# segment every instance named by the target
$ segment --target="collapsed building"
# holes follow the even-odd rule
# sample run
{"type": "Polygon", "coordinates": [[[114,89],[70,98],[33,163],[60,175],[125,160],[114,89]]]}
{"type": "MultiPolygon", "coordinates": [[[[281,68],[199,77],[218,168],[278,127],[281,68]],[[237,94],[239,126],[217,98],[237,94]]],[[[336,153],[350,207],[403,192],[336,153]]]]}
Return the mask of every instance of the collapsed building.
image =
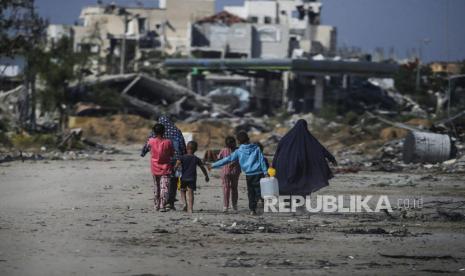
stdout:
{"type": "Polygon", "coordinates": [[[224,117],[231,117],[232,115],[223,109],[221,105],[213,104],[210,99],[197,94],[181,85],[171,80],[156,78],[143,74],[137,74],[133,73],[131,74],[102,76],[102,77],[89,76],[78,82],[70,86],[69,91],[72,101],[75,105],[74,114],[78,116],[100,116],[125,111],[125,113],[136,114],[148,118],[155,118],[163,114],[169,114],[180,119],[185,119],[189,118],[193,120],[201,118],[214,116],[219,118],[224,117]],[[100,105],[93,104],[95,97],[96,88],[114,92],[111,96],[121,100],[121,105],[112,107],[104,104],[110,101],[110,94],[105,94],[107,100],[100,105]]]}
{"type": "Polygon", "coordinates": [[[398,65],[385,63],[324,60],[294,59],[167,59],[164,63],[165,68],[172,71],[187,71],[190,82],[190,86],[196,93],[204,95],[209,94],[207,90],[211,81],[211,74],[215,75],[215,82],[221,82],[236,78],[235,87],[250,87],[251,102],[249,110],[253,110],[259,114],[272,114],[279,110],[291,113],[305,113],[322,110],[325,100],[334,100],[330,97],[333,87],[341,88],[339,95],[346,97],[337,100],[343,101],[358,93],[358,99],[367,102],[377,103],[382,102],[387,110],[395,104],[385,90],[377,86],[367,83],[367,78],[371,77],[388,78],[392,77],[398,69],[398,65]],[[223,73],[223,80],[217,73],[223,73]],[[237,75],[246,76],[241,79],[237,75]],[[372,96],[365,92],[372,92],[372,96]]]}
{"type": "MultiPolygon", "coordinates": [[[[180,53],[191,58],[179,61],[182,65],[165,62],[165,69],[187,71],[187,87],[176,87],[180,91],[187,90],[220,105],[229,104],[223,111],[238,115],[254,110],[260,113],[271,113],[278,109],[289,112],[308,112],[322,110],[325,99],[331,99],[330,88],[341,87],[340,95],[352,95],[355,79],[349,76],[359,74],[361,69],[364,78],[381,75],[391,77],[397,66],[369,63],[343,62],[334,57],[336,50],[336,28],[321,24],[322,3],[318,1],[302,0],[246,0],[242,6],[226,6],[223,12],[214,14],[214,0],[197,0],[191,1],[167,0],[159,2],[159,7],[123,7],[112,4],[85,7],[81,13],[82,25],[69,28],[49,26],[49,40],[55,40],[64,35],[74,36],[74,50],[94,53],[92,71],[97,75],[124,75],[130,72],[140,72],[144,68],[159,63],[162,58],[152,61],[147,53],[180,53]]],[[[149,109],[157,111],[159,103],[165,107],[174,102],[152,102],[151,90],[159,88],[158,79],[145,75],[136,83],[148,83],[137,94],[138,102],[126,93],[122,93],[127,102],[135,103],[145,114],[149,109]],[[150,104],[143,105],[140,99],[150,104]],[[154,81],[146,82],[149,77],[154,81]]],[[[371,86],[371,90],[383,100],[384,92],[371,86]]],[[[367,86],[357,90],[363,94],[367,86]]],[[[126,87],[122,87],[117,90],[121,93],[126,87]]]]}
{"type": "Polygon", "coordinates": [[[278,108],[293,113],[317,111],[323,109],[324,95],[326,99],[342,102],[344,106],[361,108],[352,104],[365,97],[359,97],[350,103],[344,100],[369,91],[373,96],[367,97],[373,102],[380,102],[386,109],[394,103],[380,88],[370,85],[366,78],[379,75],[379,69],[384,66],[390,70],[384,77],[392,77],[396,66],[377,64],[348,63],[340,62],[336,56],[336,31],[334,27],[321,24],[322,3],[318,1],[292,0],[275,0],[271,1],[257,0],[246,0],[242,6],[226,6],[222,12],[198,20],[192,23],[191,27],[189,51],[191,59],[164,63],[170,69],[193,69],[187,76],[189,88],[202,95],[225,93],[224,96],[243,95],[248,92],[251,109],[267,113],[278,108]],[[361,79],[356,77],[357,70],[365,66],[361,79]],[[239,80],[242,76],[242,80],[232,84],[231,79],[239,80]],[[227,85],[219,88],[220,82],[227,85]],[[305,68],[296,69],[294,65],[305,68]],[[215,80],[212,85],[211,74],[215,80]],[[370,72],[367,68],[375,69],[370,72]]]}

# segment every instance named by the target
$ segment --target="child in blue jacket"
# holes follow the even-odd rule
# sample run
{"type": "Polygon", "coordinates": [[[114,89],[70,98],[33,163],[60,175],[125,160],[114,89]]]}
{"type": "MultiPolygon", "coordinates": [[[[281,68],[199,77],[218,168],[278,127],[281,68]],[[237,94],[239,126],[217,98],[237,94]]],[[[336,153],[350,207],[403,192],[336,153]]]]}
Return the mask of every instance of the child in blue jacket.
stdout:
{"type": "Polygon", "coordinates": [[[239,148],[230,155],[216,162],[211,165],[212,168],[218,168],[235,161],[239,161],[240,166],[242,171],[245,173],[246,177],[250,214],[254,215],[256,214],[257,202],[261,198],[260,183],[260,179],[264,177],[267,173],[267,166],[263,154],[258,145],[250,143],[250,139],[246,132],[241,131],[237,134],[236,138],[240,144],[239,148]]]}

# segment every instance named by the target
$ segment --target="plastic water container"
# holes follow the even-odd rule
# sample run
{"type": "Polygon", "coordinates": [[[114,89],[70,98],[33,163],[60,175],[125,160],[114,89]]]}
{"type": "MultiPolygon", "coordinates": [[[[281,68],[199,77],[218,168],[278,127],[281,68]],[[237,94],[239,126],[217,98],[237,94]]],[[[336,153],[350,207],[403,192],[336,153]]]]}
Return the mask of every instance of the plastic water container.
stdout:
{"type": "Polygon", "coordinates": [[[260,179],[260,183],[261,193],[262,198],[267,199],[265,198],[275,197],[279,196],[279,189],[278,180],[274,177],[276,172],[275,173],[275,169],[271,168],[268,170],[268,174],[271,176],[260,179]]]}

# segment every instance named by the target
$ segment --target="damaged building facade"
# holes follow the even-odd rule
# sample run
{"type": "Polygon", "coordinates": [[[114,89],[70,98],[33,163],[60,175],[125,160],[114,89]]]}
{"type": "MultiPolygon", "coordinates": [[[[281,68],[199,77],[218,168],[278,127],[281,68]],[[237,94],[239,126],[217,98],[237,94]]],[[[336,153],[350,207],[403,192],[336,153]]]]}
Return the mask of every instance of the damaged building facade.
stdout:
{"type": "Polygon", "coordinates": [[[74,51],[79,52],[87,52],[93,56],[91,70],[97,74],[113,74],[137,71],[139,66],[150,66],[150,56],[162,53],[186,55],[187,45],[189,22],[212,14],[215,10],[215,0],[162,0],[158,2],[158,7],[125,7],[114,4],[89,6],[83,8],[79,18],[82,24],[73,26],[67,26],[51,25],[48,31],[49,41],[58,39],[63,36],[72,36],[74,41],[74,51]]]}
{"type": "Polygon", "coordinates": [[[331,26],[320,25],[321,19],[322,3],[316,1],[286,0],[265,1],[261,0],[255,1],[244,1],[244,6],[226,6],[224,10],[216,15],[204,18],[193,23],[191,28],[190,39],[190,54],[195,57],[214,58],[228,57],[235,58],[261,58],[266,59],[275,58],[298,57],[320,54],[327,56],[334,56],[336,51],[336,29],[331,26]]]}
{"type": "Polygon", "coordinates": [[[280,58],[286,58],[289,54],[289,30],[286,26],[278,24],[273,24],[251,23],[246,20],[224,11],[214,15],[200,20],[192,24],[191,32],[190,55],[194,57],[211,58],[259,58],[263,59],[280,58]]]}
{"type": "MultiPolygon", "coordinates": [[[[191,58],[216,59],[242,59],[243,65],[248,68],[247,62],[254,64],[256,60],[280,60],[304,58],[308,59],[318,55],[332,58],[336,52],[336,27],[321,25],[322,2],[316,1],[294,0],[245,0],[242,6],[225,6],[224,11],[208,17],[203,18],[192,23],[190,37],[189,53],[191,58]]],[[[280,105],[290,102],[289,111],[310,111],[314,109],[321,109],[324,80],[320,77],[307,73],[289,73],[286,68],[263,65],[258,66],[223,74],[223,79],[217,74],[214,81],[210,80],[209,73],[203,74],[201,70],[193,70],[188,76],[188,82],[191,89],[202,95],[217,94],[221,91],[230,94],[245,94],[242,89],[246,88],[252,101],[251,106],[256,106],[260,109],[269,110],[271,102],[276,102],[280,105]],[[229,83],[234,79],[237,84],[223,87],[214,84],[229,83]],[[243,80],[238,82],[238,75],[243,76],[243,80]],[[300,91],[295,93],[289,93],[289,90],[300,91]],[[315,101],[315,95],[320,95],[315,101]],[[288,95],[292,98],[289,102],[288,95]]]]}
{"type": "Polygon", "coordinates": [[[246,0],[243,6],[225,6],[225,11],[245,19],[253,23],[268,25],[276,24],[288,29],[289,35],[289,54],[296,56],[300,56],[304,53],[315,54],[323,54],[326,56],[332,56],[336,53],[337,33],[336,28],[332,26],[321,25],[321,14],[323,6],[321,2],[314,0],[276,0],[270,1],[262,0],[256,1],[250,0],[246,0]]]}
{"type": "Polygon", "coordinates": [[[117,74],[140,71],[141,67],[154,67],[163,53],[185,56],[219,58],[223,57],[242,58],[261,58],[266,59],[275,58],[298,57],[319,54],[332,57],[336,51],[336,29],[331,26],[321,25],[322,4],[317,1],[293,0],[254,1],[246,0],[243,6],[226,6],[222,13],[215,15],[215,0],[160,0],[157,7],[127,7],[114,4],[102,4],[84,7],[79,16],[80,23],[74,26],[58,25],[50,25],[47,32],[49,44],[55,42],[63,36],[73,37],[75,52],[88,52],[91,56],[91,71],[96,74],[117,74]]]}
{"type": "MultiPolygon", "coordinates": [[[[278,108],[293,112],[321,111],[328,87],[341,86],[344,90],[349,87],[351,79],[347,76],[355,71],[350,68],[340,69],[346,65],[333,63],[336,51],[336,28],[321,24],[322,2],[314,0],[245,0],[242,6],[226,6],[223,11],[215,14],[215,0],[195,0],[189,1],[167,0],[159,2],[159,7],[123,7],[112,4],[85,7],[81,13],[82,24],[71,29],[55,27],[49,31],[49,40],[55,40],[64,35],[73,36],[75,52],[86,51],[94,55],[92,70],[95,75],[122,75],[135,72],[143,72],[150,67],[160,68],[164,57],[162,53],[169,53],[191,58],[183,61],[189,65],[173,68],[186,72],[187,89],[212,100],[219,99],[219,103],[225,102],[235,102],[234,106],[227,109],[230,113],[239,115],[254,110],[264,113],[270,113],[278,108]],[[228,67],[213,68],[208,64],[231,60],[241,63],[228,67]],[[309,62],[303,69],[295,70],[294,66],[300,61],[309,62]],[[326,61],[324,65],[330,72],[321,69],[318,61],[326,61]]],[[[170,63],[164,62],[165,69],[172,70],[170,63]]],[[[144,95],[136,94],[136,98],[144,98],[144,95]]]]}

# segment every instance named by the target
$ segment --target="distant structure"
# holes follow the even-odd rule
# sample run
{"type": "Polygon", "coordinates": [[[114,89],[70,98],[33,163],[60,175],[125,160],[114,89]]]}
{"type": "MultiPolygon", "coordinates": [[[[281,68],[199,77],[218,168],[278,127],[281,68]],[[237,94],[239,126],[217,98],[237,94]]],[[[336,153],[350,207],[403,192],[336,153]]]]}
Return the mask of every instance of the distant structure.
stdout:
{"type": "Polygon", "coordinates": [[[266,23],[251,22],[232,14],[224,11],[215,15],[200,19],[192,24],[190,44],[190,56],[198,58],[259,58],[263,59],[286,58],[289,56],[289,30],[287,26],[274,23],[266,23]]]}
{"type": "Polygon", "coordinates": [[[458,62],[434,62],[429,65],[429,66],[431,70],[434,74],[448,74],[456,75],[461,73],[462,64],[458,62]]]}
{"type": "Polygon", "coordinates": [[[66,37],[74,37],[74,31],[73,26],[67,25],[53,24],[49,24],[47,30],[47,40],[48,44],[47,46],[49,47],[58,42],[61,38],[66,37]]]}
{"type": "Polygon", "coordinates": [[[331,26],[321,25],[322,2],[314,0],[246,0],[243,6],[226,6],[224,11],[215,15],[215,0],[158,0],[158,7],[146,7],[139,5],[128,7],[115,4],[103,4],[99,1],[97,5],[84,7],[80,15],[80,22],[74,26],[58,25],[50,25],[48,29],[48,47],[64,36],[72,37],[75,52],[88,52],[92,57],[91,71],[96,74],[123,74],[154,66],[164,54],[205,58],[258,58],[263,59],[308,57],[317,55],[330,56],[336,55],[336,29],[331,26]]]}
{"type": "Polygon", "coordinates": [[[321,21],[322,3],[316,0],[245,0],[244,6],[227,6],[223,9],[230,13],[245,19],[252,23],[267,25],[279,25],[288,29],[289,35],[289,52],[295,57],[307,53],[312,55],[321,54],[328,56],[332,56],[336,54],[337,38],[337,32],[335,27],[331,26],[321,25],[321,21]]]}
{"type": "Polygon", "coordinates": [[[215,10],[215,0],[160,0],[157,8],[140,6],[132,7],[119,6],[115,4],[88,6],[83,8],[80,15],[80,24],[71,27],[72,31],[68,31],[68,26],[50,25],[48,32],[49,44],[63,36],[73,36],[75,52],[86,51],[95,56],[91,70],[96,73],[124,73],[128,71],[137,71],[140,61],[146,56],[162,53],[187,55],[189,22],[214,14],[215,10]]]}
{"type": "Polygon", "coordinates": [[[321,25],[322,2],[314,0],[245,0],[243,6],[226,6],[222,12],[194,21],[191,26],[189,50],[190,61],[179,61],[186,67],[192,66],[193,70],[188,75],[188,83],[190,88],[200,94],[217,93],[229,93],[230,90],[220,88],[224,84],[238,88],[247,89],[254,98],[258,109],[267,112],[270,108],[270,102],[281,102],[286,105],[288,110],[307,111],[321,109],[323,104],[323,92],[325,81],[320,75],[315,76],[311,74],[292,71],[286,67],[292,60],[301,59],[307,60],[312,59],[325,60],[336,56],[337,38],[336,27],[321,25]],[[232,68],[231,74],[227,74],[226,63],[237,69],[232,68]],[[220,73],[212,76],[209,71],[219,69],[220,73]],[[218,62],[219,68],[215,68],[214,62],[218,62]],[[215,61],[210,59],[219,59],[215,61]]]}

